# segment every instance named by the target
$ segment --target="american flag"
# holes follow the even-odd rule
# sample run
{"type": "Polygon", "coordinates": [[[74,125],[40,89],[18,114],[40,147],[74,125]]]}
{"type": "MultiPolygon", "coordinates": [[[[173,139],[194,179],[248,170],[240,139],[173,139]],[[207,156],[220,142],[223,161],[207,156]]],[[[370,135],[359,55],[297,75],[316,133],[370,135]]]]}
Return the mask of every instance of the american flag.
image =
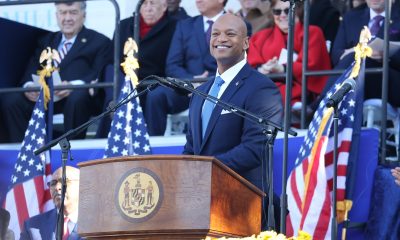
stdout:
{"type": "MultiPolygon", "coordinates": [[[[136,98],[122,106],[115,112],[108,137],[104,158],[118,156],[139,155],[150,154],[152,153],[149,141],[149,135],[148,135],[141,107],[139,103],[139,98],[136,98]]],[[[129,79],[125,79],[125,84],[121,91],[119,98],[119,102],[123,99],[132,91],[131,82],[129,79]]]]}
{"type": "MultiPolygon", "coordinates": [[[[329,98],[341,85],[350,76],[354,63],[345,72],[336,82],[321,102],[309,126],[307,134],[296,158],[295,167],[289,176],[287,184],[288,204],[289,214],[287,220],[287,232],[288,236],[297,235],[298,231],[302,230],[312,235],[314,239],[331,239],[331,233],[332,198],[333,180],[333,148],[334,143],[333,132],[333,108],[328,109],[325,106],[329,98]]],[[[355,99],[355,91],[351,90],[339,105],[338,110],[339,114],[338,135],[337,201],[341,201],[345,199],[346,179],[346,174],[349,154],[355,118],[354,113],[356,104],[355,99]]]]}
{"type": "Polygon", "coordinates": [[[19,237],[24,221],[29,218],[54,208],[54,207],[47,184],[51,177],[51,169],[49,153],[47,152],[42,153],[38,156],[34,155],[34,151],[45,145],[46,133],[46,126],[43,92],[42,90],[33,110],[33,112],[21,146],[11,179],[11,183],[4,204],[5,208],[9,211],[11,216],[9,228],[14,231],[15,237],[19,237]]]}

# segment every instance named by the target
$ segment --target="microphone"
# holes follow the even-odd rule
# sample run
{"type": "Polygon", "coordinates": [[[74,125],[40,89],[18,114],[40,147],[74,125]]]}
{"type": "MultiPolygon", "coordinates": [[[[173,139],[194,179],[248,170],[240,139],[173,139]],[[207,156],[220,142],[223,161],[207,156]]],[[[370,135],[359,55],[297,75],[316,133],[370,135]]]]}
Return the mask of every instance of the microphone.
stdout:
{"type": "Polygon", "coordinates": [[[184,88],[189,88],[193,89],[195,87],[188,81],[186,81],[174,78],[168,77],[165,78],[153,75],[150,76],[145,78],[144,80],[149,81],[153,81],[150,79],[154,79],[162,85],[168,87],[172,89],[176,92],[181,95],[187,95],[191,93],[189,90],[188,90],[184,88]]]}
{"type": "Polygon", "coordinates": [[[355,89],[356,83],[354,79],[350,78],[349,78],[345,80],[340,88],[331,96],[326,104],[326,107],[332,107],[338,104],[344,97],[348,92],[355,89]]]}

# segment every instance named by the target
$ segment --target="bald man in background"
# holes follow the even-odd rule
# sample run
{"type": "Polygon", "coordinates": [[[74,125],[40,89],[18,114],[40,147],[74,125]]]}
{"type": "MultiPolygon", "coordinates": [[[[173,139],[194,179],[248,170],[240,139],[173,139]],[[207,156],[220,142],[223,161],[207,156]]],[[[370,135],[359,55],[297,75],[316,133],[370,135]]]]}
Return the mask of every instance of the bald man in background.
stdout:
{"type": "MultiPolygon", "coordinates": [[[[23,229],[21,233],[20,239],[23,240],[50,239],[54,239],[56,232],[57,218],[59,209],[61,205],[61,191],[62,187],[61,183],[62,175],[62,168],[58,168],[52,175],[52,179],[48,184],[50,191],[51,197],[56,207],[52,210],[32,217],[25,221],[23,229]]],[[[77,240],[81,239],[77,232],[78,209],[79,201],[79,188],[80,170],[74,167],[68,166],[66,168],[66,183],[67,185],[64,203],[64,228],[63,239],[72,240],[77,240]]]]}

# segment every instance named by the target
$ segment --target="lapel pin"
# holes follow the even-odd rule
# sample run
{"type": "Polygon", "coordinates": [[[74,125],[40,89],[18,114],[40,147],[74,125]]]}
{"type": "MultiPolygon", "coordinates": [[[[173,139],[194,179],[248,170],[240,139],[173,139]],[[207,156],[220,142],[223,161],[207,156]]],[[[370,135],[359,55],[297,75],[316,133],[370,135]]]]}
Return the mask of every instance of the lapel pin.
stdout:
{"type": "Polygon", "coordinates": [[[82,38],[81,42],[84,43],[88,42],[87,41],[87,39],[86,38],[82,38]]]}
{"type": "Polygon", "coordinates": [[[237,83],[234,85],[238,86],[239,84],[239,82],[235,82],[237,83]]]}

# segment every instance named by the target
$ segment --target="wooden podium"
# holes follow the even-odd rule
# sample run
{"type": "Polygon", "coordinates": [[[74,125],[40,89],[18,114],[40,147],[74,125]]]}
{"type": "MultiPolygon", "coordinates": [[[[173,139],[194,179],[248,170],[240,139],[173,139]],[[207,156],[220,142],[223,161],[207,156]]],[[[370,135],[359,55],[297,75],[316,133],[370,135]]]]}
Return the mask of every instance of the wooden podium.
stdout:
{"type": "Polygon", "coordinates": [[[261,206],[264,193],[216,159],[211,157],[180,155],[152,155],[148,156],[135,156],[112,158],[85,162],[78,164],[81,169],[80,175],[80,187],[78,229],[79,234],[90,239],[200,239],[226,236],[231,237],[249,236],[260,232],[261,224],[261,206]]]}

